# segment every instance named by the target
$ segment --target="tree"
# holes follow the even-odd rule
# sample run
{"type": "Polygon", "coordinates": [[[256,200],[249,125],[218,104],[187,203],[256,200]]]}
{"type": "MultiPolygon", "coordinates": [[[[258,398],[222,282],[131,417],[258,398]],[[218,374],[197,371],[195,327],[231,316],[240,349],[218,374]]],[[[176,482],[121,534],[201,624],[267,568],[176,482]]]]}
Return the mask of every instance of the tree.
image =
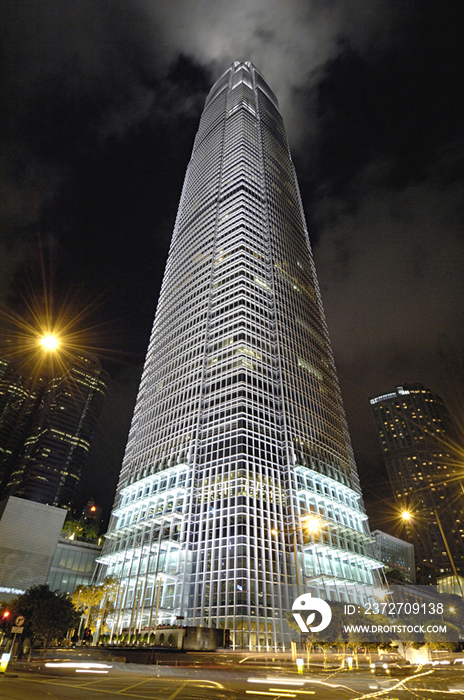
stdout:
{"type": "MultiPolygon", "coordinates": [[[[332,646],[342,647],[345,654],[349,645],[358,665],[357,650],[360,645],[368,649],[369,657],[371,649],[381,644],[390,643],[393,635],[385,632],[372,633],[365,630],[368,625],[374,625],[378,628],[390,627],[390,621],[386,616],[379,614],[372,614],[366,615],[365,609],[357,605],[334,601],[329,602],[332,615],[329,625],[323,630],[317,633],[310,632],[303,635],[308,655],[313,646],[321,646],[323,651],[325,664],[327,653],[332,646]]],[[[287,616],[290,628],[300,631],[291,611],[287,616]]]]}
{"type": "Polygon", "coordinates": [[[71,516],[68,516],[65,521],[62,531],[63,535],[69,539],[88,541],[92,541],[98,539],[100,530],[98,524],[91,520],[88,521],[82,518],[80,519],[76,519],[71,516]]]}
{"type": "Polygon", "coordinates": [[[106,621],[109,614],[114,612],[115,607],[114,603],[116,599],[120,583],[118,579],[114,576],[111,576],[104,579],[101,585],[104,591],[103,601],[101,607],[101,629],[104,630],[106,626],[106,621]]]}
{"type": "Polygon", "coordinates": [[[411,620],[407,618],[403,619],[399,619],[394,622],[397,627],[397,630],[395,634],[396,638],[401,642],[403,651],[402,655],[406,658],[406,653],[409,648],[416,649],[420,649],[424,644],[424,636],[420,629],[414,630],[414,627],[420,628],[422,620],[419,618],[415,621],[417,624],[411,626],[411,620]],[[410,631],[407,630],[409,626],[410,631]]]}
{"type": "Polygon", "coordinates": [[[72,600],[76,608],[79,612],[83,612],[86,616],[84,627],[89,627],[93,630],[104,630],[106,625],[106,621],[109,614],[114,611],[114,601],[117,595],[119,583],[116,577],[112,576],[104,579],[101,584],[81,585],[77,586],[72,596],[72,600]]]}
{"type": "Polygon", "coordinates": [[[71,600],[66,593],[58,593],[51,591],[47,585],[38,585],[30,588],[23,594],[11,602],[11,617],[13,621],[17,615],[23,615],[25,619],[24,630],[24,637],[30,636],[33,642],[38,641],[42,642],[45,650],[49,647],[53,639],[61,640],[65,637],[69,629],[75,626],[79,619],[71,600]]]}
{"type": "Polygon", "coordinates": [[[62,531],[63,535],[71,539],[78,539],[82,536],[84,528],[83,524],[80,521],[69,516],[67,517],[63,526],[62,531]]]}
{"type": "Polygon", "coordinates": [[[83,527],[83,538],[88,541],[97,540],[99,536],[100,530],[98,525],[94,522],[86,522],[83,527]]]}
{"type": "Polygon", "coordinates": [[[82,585],[77,586],[72,596],[72,601],[76,609],[83,612],[86,616],[84,627],[86,628],[94,626],[94,616],[92,616],[92,609],[99,607],[104,597],[104,593],[103,587],[91,584],[86,586],[82,585]]]}
{"type": "Polygon", "coordinates": [[[298,631],[303,638],[309,662],[309,655],[312,650],[313,646],[321,646],[324,656],[324,667],[326,664],[327,653],[333,645],[343,644],[342,632],[343,626],[341,618],[341,612],[344,604],[331,601],[330,605],[332,612],[332,619],[328,627],[324,630],[318,633],[314,633],[310,631],[301,635],[301,631],[293,616],[292,612],[287,613],[287,618],[289,626],[292,630],[298,631]]]}
{"type": "MultiPolygon", "coordinates": [[[[446,632],[435,631],[433,632],[425,630],[424,635],[424,641],[429,649],[448,649],[451,651],[455,651],[459,648],[458,644],[460,636],[460,629],[455,625],[449,622],[446,622],[446,632]]],[[[427,627],[437,630],[443,628],[443,619],[434,619],[432,620],[427,620],[427,627]]]]}

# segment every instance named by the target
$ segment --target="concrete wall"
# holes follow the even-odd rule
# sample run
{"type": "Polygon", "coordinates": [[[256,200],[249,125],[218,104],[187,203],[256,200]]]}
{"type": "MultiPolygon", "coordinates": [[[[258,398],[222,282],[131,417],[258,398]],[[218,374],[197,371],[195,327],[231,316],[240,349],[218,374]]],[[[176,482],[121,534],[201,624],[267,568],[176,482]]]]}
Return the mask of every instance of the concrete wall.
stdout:
{"type": "Polygon", "coordinates": [[[155,640],[150,642],[153,645],[159,647],[173,648],[196,651],[213,651],[222,646],[223,636],[223,630],[201,627],[188,627],[176,629],[162,629],[156,631],[155,640]],[[169,636],[173,634],[174,640],[169,643],[169,636]]]}
{"type": "Polygon", "coordinates": [[[66,510],[11,496],[0,503],[0,599],[7,600],[32,586],[46,583],[49,571],[67,512],[66,510]]]}

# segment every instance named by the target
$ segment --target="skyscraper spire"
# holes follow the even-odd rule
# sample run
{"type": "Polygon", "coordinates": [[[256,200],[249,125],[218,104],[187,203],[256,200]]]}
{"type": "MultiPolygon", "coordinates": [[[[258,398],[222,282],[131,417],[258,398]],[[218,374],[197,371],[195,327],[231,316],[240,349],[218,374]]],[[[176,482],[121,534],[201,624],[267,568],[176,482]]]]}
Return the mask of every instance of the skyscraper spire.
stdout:
{"type": "Polygon", "coordinates": [[[184,616],[187,624],[231,628],[234,647],[258,649],[281,648],[290,642],[286,616],[298,594],[309,590],[326,598],[349,600],[354,585],[372,587],[378,562],[372,559],[367,525],[296,178],[277,99],[253,64],[235,62],[214,85],[206,100],[185,181],[118,488],[104,556],[107,574],[121,577],[116,617],[118,629],[141,629],[184,616]],[[300,518],[311,515],[316,526],[307,534],[300,518]]]}

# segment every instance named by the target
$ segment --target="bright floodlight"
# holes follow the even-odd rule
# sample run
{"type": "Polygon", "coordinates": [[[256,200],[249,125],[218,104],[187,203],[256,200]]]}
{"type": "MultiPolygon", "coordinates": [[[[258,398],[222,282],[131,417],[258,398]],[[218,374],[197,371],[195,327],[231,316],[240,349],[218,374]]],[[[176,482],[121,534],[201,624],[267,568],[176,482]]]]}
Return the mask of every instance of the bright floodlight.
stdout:
{"type": "Polygon", "coordinates": [[[411,519],[411,515],[409,511],[403,511],[401,514],[402,519],[406,521],[408,521],[411,519]]]}
{"type": "Polygon", "coordinates": [[[59,341],[57,337],[51,334],[47,334],[39,339],[39,341],[42,347],[47,350],[56,350],[59,345],[59,341]]]}

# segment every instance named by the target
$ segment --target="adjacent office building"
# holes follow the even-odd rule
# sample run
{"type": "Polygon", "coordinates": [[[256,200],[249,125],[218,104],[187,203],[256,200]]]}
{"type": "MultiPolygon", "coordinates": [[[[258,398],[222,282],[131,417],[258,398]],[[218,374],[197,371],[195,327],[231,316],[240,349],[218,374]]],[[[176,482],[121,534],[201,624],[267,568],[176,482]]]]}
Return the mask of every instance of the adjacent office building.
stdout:
{"type": "Polygon", "coordinates": [[[64,509],[11,496],[0,501],[0,600],[8,600],[23,593],[31,586],[45,584],[54,558],[66,514],[64,509]]]}
{"type": "Polygon", "coordinates": [[[5,469],[3,497],[13,495],[36,502],[69,509],[73,504],[83,467],[88,454],[97,419],[104,399],[107,375],[96,358],[78,355],[67,360],[61,371],[54,376],[24,381],[24,386],[19,381],[23,376],[18,373],[15,382],[7,378],[9,391],[2,420],[4,426],[10,421],[17,433],[11,447],[6,430],[0,435],[5,444],[3,449],[5,469]]]}
{"type": "Polygon", "coordinates": [[[188,166],[158,306],[104,550],[101,576],[115,575],[121,579],[112,631],[147,629],[182,618],[183,624],[230,629],[233,647],[256,649],[289,648],[290,637],[286,620],[294,599],[304,591],[338,601],[365,600],[373,594],[381,564],[375,559],[345,417],[295,173],[276,97],[258,70],[248,63],[234,63],[213,87],[208,96],[188,166]],[[312,515],[311,531],[305,529],[301,518],[312,515]]]}
{"type": "MultiPolygon", "coordinates": [[[[90,581],[94,560],[100,552],[100,546],[84,543],[74,543],[60,537],[66,514],[73,504],[81,475],[104,396],[107,377],[96,358],[77,356],[68,360],[59,373],[51,377],[45,372],[36,377],[10,360],[0,360],[0,474],[2,485],[0,492],[0,593],[5,600],[19,594],[33,585],[48,583],[54,589],[72,592],[76,584],[90,581]]],[[[97,505],[89,503],[89,516],[97,514],[97,505]]]]}
{"type": "Polygon", "coordinates": [[[19,458],[24,445],[25,440],[30,433],[32,421],[46,386],[46,380],[44,376],[33,377],[27,369],[18,367],[13,360],[0,358],[0,499],[9,480],[11,473],[19,458]]]}
{"type": "Polygon", "coordinates": [[[376,556],[385,566],[386,573],[391,572],[397,572],[401,575],[399,580],[411,583],[415,583],[415,566],[414,545],[384,532],[375,529],[371,534],[375,539],[376,556]]]}
{"type": "Polygon", "coordinates": [[[389,477],[398,505],[398,511],[408,512],[411,518],[405,522],[406,533],[415,546],[418,583],[435,583],[440,578],[464,573],[464,503],[462,469],[462,462],[459,458],[457,436],[450,417],[442,399],[420,384],[404,385],[392,392],[370,400],[389,477]]]}
{"type": "Polygon", "coordinates": [[[72,594],[78,585],[91,585],[95,568],[95,562],[102,549],[100,542],[89,542],[76,540],[61,536],[58,541],[48,574],[47,583],[51,590],[72,594]]]}

